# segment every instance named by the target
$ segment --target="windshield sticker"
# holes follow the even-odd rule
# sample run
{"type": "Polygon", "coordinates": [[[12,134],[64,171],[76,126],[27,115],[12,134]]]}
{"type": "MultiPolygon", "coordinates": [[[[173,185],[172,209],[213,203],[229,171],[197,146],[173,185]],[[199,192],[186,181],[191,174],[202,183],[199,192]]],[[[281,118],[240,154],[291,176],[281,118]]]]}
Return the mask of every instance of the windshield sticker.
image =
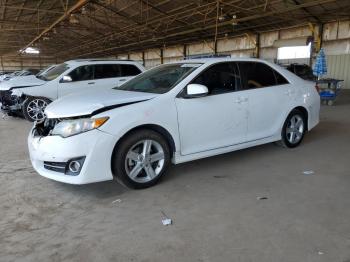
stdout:
{"type": "Polygon", "coordinates": [[[188,64],[184,64],[180,67],[189,67],[194,68],[199,67],[203,64],[197,64],[191,63],[193,64],[190,63],[188,64]]]}

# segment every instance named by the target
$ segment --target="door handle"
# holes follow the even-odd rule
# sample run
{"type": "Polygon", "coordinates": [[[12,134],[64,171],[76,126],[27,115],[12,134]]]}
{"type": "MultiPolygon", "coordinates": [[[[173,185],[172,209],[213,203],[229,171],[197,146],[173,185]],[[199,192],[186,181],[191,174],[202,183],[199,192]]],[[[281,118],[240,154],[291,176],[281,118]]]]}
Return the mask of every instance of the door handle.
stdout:
{"type": "Polygon", "coordinates": [[[127,80],[128,79],[119,79],[120,82],[123,82],[127,80]]]}
{"type": "Polygon", "coordinates": [[[294,91],[289,89],[289,90],[284,93],[289,96],[290,96],[295,93],[294,91]]]}
{"type": "Polygon", "coordinates": [[[88,82],[88,84],[91,84],[89,85],[94,84],[95,84],[95,82],[88,82]]]}
{"type": "Polygon", "coordinates": [[[248,98],[246,97],[244,98],[240,97],[238,98],[233,102],[240,104],[248,101],[248,98]]]}

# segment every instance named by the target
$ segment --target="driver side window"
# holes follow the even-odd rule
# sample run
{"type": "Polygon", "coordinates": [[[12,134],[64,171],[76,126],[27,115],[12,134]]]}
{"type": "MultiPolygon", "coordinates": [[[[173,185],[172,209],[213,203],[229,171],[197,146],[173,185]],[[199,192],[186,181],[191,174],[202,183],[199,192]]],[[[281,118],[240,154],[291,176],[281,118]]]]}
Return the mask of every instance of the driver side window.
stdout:
{"type": "Polygon", "coordinates": [[[194,84],[198,84],[205,85],[209,91],[209,95],[214,95],[232,92],[237,90],[237,86],[239,82],[239,76],[236,69],[236,64],[232,62],[222,63],[216,64],[212,66],[205,70],[196,77],[192,82],[194,84]]]}
{"type": "Polygon", "coordinates": [[[82,81],[91,80],[94,78],[93,66],[91,65],[84,65],[86,66],[81,66],[75,69],[68,74],[72,79],[72,82],[78,81],[82,81]]]}

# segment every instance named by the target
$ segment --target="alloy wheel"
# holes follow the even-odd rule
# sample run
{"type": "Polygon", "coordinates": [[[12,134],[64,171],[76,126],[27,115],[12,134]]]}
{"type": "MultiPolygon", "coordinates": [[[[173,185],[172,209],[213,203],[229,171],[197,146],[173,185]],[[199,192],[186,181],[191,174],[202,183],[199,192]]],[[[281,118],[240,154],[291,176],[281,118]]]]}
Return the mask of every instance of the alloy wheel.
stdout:
{"type": "Polygon", "coordinates": [[[48,106],[47,102],[41,99],[32,99],[34,100],[30,101],[27,107],[27,112],[30,118],[34,120],[35,121],[39,121],[45,118],[46,117],[44,112],[46,107],[48,106]]]}
{"type": "Polygon", "coordinates": [[[287,140],[292,144],[296,144],[302,139],[304,131],[304,122],[303,118],[299,115],[295,115],[290,118],[290,119],[287,126],[286,133],[287,140]]]}
{"type": "Polygon", "coordinates": [[[163,168],[165,163],[165,159],[164,150],[161,145],[157,142],[151,139],[147,139],[138,142],[131,147],[126,155],[125,162],[125,169],[127,174],[129,178],[136,182],[141,183],[146,183],[151,181],[155,179],[161,172],[163,168]]]}

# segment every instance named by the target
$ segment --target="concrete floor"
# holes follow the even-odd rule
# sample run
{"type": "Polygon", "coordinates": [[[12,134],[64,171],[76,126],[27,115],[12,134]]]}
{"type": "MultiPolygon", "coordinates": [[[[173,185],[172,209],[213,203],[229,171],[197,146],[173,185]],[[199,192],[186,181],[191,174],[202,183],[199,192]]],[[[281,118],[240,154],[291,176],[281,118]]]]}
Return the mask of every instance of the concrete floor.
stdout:
{"type": "Polygon", "coordinates": [[[0,261],[177,261],[293,262],[306,261],[349,262],[350,258],[350,93],[343,93],[335,107],[322,106],[320,125],[308,134],[300,147],[292,150],[270,144],[172,167],[160,184],[150,189],[139,191],[127,190],[115,182],[107,182],[83,186],[72,186],[48,180],[36,174],[28,161],[26,137],[31,125],[19,119],[0,120],[0,261]],[[162,226],[162,211],[175,222],[170,226],[162,226]],[[304,170],[314,170],[314,175],[303,175],[304,170]],[[268,197],[259,201],[257,197],[268,197]]]}

